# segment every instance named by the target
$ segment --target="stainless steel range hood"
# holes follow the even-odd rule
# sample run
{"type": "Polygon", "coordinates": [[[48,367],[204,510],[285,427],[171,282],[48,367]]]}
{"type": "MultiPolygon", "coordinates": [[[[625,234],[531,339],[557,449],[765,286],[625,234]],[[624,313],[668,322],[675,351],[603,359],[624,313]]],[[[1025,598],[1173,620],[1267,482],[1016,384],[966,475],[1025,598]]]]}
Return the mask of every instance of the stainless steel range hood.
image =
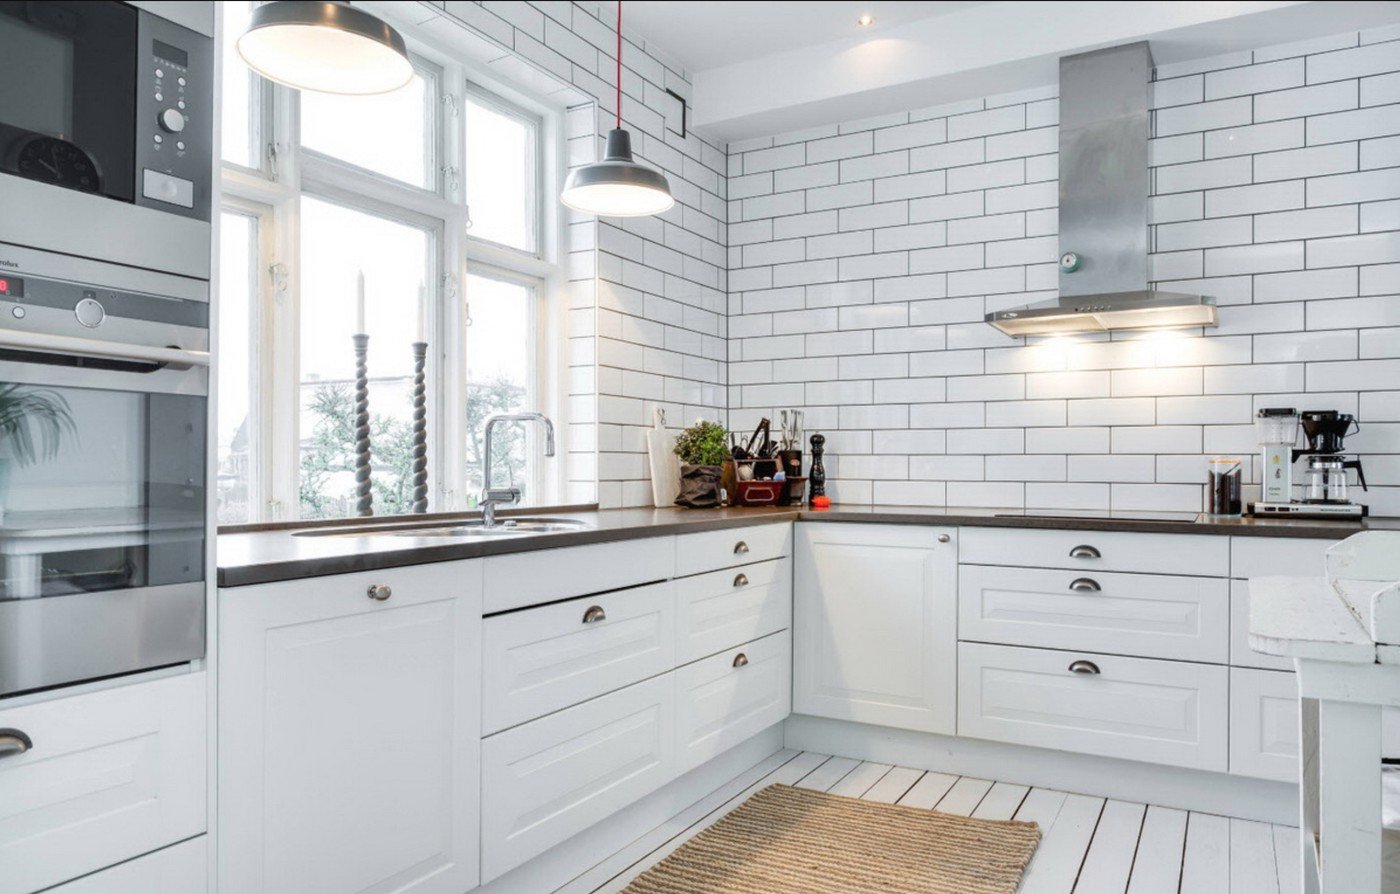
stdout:
{"type": "Polygon", "coordinates": [[[1146,41],[1062,58],[1060,62],[1059,203],[1060,274],[1058,299],[986,314],[985,320],[1010,335],[1091,332],[1120,329],[1216,325],[1216,305],[1213,297],[1152,290],[1148,286],[1148,220],[1151,51],[1146,41]]]}

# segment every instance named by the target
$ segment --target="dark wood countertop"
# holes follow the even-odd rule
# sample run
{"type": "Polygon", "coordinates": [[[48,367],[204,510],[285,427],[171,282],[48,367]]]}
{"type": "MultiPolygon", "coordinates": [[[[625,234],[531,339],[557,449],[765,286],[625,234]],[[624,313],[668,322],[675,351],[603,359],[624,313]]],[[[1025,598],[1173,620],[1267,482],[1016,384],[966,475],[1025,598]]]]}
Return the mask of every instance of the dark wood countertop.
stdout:
{"type": "MultiPolygon", "coordinates": [[[[366,524],[423,524],[423,519],[399,518],[353,520],[335,525],[281,526],[221,533],[217,538],[218,586],[231,587],[334,574],[631,539],[715,530],[752,524],[805,520],[838,523],[878,523],[1190,534],[1341,539],[1359,531],[1373,529],[1400,530],[1400,518],[1380,518],[1354,522],[1243,518],[1219,519],[1192,513],[1133,512],[1071,515],[1000,509],[839,505],[823,512],[798,507],[698,510],[671,508],[520,510],[499,514],[503,520],[514,514],[575,519],[588,523],[588,528],[523,536],[455,537],[398,535],[389,532],[357,537],[336,532],[366,524]]],[[[438,523],[475,517],[475,515],[436,516],[438,523]]]]}

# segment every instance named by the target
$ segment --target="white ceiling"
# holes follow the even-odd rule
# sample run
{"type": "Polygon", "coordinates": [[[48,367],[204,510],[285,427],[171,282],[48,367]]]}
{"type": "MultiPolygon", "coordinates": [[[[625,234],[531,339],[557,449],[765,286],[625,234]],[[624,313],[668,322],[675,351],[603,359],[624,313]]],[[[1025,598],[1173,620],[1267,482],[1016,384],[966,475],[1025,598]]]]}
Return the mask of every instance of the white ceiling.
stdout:
{"type": "Polygon", "coordinates": [[[945,0],[941,2],[874,0],[870,2],[791,0],[696,2],[692,0],[625,0],[623,9],[624,25],[674,57],[693,73],[841,38],[876,34],[893,26],[981,5],[984,0],[945,0]],[[876,23],[863,28],[855,22],[863,14],[873,15],[876,23]]]}

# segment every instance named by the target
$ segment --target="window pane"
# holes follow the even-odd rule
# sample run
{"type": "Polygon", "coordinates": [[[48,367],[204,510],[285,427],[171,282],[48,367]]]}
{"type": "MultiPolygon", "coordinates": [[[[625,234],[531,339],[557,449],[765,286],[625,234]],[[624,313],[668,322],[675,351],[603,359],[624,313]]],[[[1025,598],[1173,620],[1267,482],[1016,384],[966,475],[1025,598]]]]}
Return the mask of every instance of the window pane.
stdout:
{"type": "MultiPolygon", "coordinates": [[[[526,285],[472,273],[467,278],[468,325],[466,343],[467,373],[467,483],[469,495],[479,495],[483,488],[485,422],[494,414],[534,408],[533,289],[526,285]]],[[[531,460],[536,455],[526,438],[534,433],[519,425],[498,427],[493,435],[493,486],[503,487],[513,484],[522,490],[522,502],[532,502],[535,473],[531,460]]]]}
{"type": "Polygon", "coordinates": [[[421,74],[416,74],[408,85],[392,93],[367,96],[345,96],[302,91],[301,95],[301,139],[304,147],[416,186],[432,188],[436,181],[429,167],[428,150],[433,131],[429,103],[431,92],[428,80],[421,74]]]}
{"type": "Polygon", "coordinates": [[[220,267],[218,287],[219,358],[217,380],[217,519],[220,524],[251,522],[251,448],[254,435],[250,413],[252,390],[251,363],[253,355],[252,322],[257,303],[258,224],[254,217],[225,210],[220,219],[220,267]]]}
{"type": "Polygon", "coordinates": [[[537,191],[536,126],[532,121],[508,115],[469,96],[464,103],[465,139],[465,186],[472,224],[469,236],[532,252],[536,250],[537,191]]]}
{"type": "Polygon", "coordinates": [[[262,80],[248,68],[235,49],[235,41],[246,29],[254,5],[250,2],[228,2],[219,4],[224,14],[222,37],[222,158],[226,161],[247,167],[257,168],[261,165],[256,145],[259,138],[256,125],[258,89],[262,80]]]}
{"type": "Polygon", "coordinates": [[[357,271],[363,270],[366,282],[366,320],[371,430],[373,512],[377,515],[402,513],[411,509],[412,418],[412,343],[416,336],[419,287],[429,280],[432,236],[422,229],[310,197],[303,197],[301,208],[300,362],[300,511],[303,518],[343,517],[355,514],[354,447],[354,346],[357,271]]]}

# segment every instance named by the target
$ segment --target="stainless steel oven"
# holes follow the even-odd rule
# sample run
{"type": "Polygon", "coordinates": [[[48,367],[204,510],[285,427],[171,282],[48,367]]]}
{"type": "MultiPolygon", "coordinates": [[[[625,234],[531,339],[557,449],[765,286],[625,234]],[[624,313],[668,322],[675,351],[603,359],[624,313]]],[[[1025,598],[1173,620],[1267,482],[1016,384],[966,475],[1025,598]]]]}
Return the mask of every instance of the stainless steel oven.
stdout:
{"type": "Polygon", "coordinates": [[[115,0],[0,0],[0,225],[0,241],[207,278],[213,168],[213,39],[144,8],[115,0]]]}
{"type": "Polygon", "coordinates": [[[0,591],[0,696],[185,662],[205,654],[206,443],[209,372],[208,285],[201,281],[0,244],[0,591]]]}

